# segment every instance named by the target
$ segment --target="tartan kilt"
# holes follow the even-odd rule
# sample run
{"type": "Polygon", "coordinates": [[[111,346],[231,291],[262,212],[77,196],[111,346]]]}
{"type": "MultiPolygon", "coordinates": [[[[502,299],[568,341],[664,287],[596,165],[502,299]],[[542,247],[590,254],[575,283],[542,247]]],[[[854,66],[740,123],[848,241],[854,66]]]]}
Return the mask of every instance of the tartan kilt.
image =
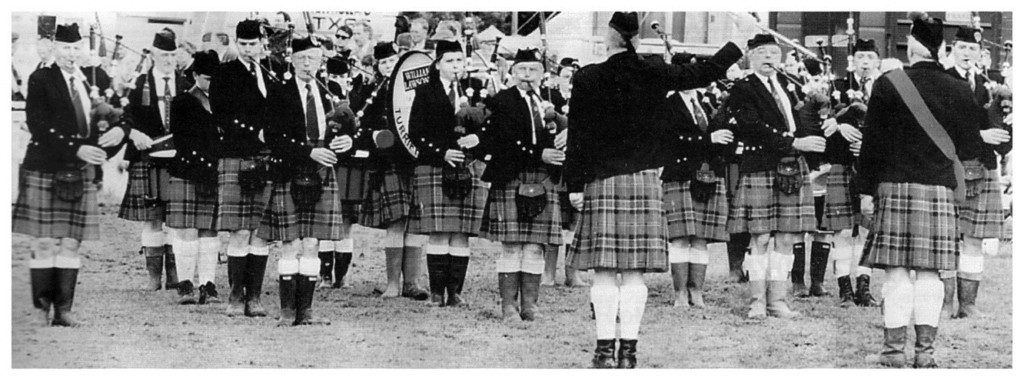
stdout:
{"type": "Polygon", "coordinates": [[[878,268],[895,267],[935,270],[955,270],[957,266],[958,245],[953,191],[945,186],[887,182],[879,184],[875,199],[875,217],[873,227],[866,240],[864,251],[860,262],[861,266],[878,268]]]}
{"type": "Polygon", "coordinates": [[[584,201],[576,236],[567,255],[567,261],[580,270],[596,269],[609,270],[639,270],[645,272],[664,272],[668,269],[667,247],[667,224],[662,205],[663,191],[657,170],[645,170],[640,172],[615,176],[590,182],[584,187],[584,201]]]}
{"type": "Polygon", "coordinates": [[[343,215],[345,209],[342,202],[339,198],[339,185],[335,177],[335,171],[322,170],[323,191],[317,204],[310,208],[297,208],[291,196],[290,190],[291,184],[287,184],[289,190],[288,199],[294,207],[290,210],[294,211],[298,224],[298,235],[302,238],[316,238],[320,240],[327,240],[336,241],[342,239],[341,230],[344,220],[348,215],[343,215]]]}
{"type": "MultiPolygon", "coordinates": [[[[163,218],[165,213],[166,205],[162,204],[154,206],[146,206],[146,198],[150,195],[154,195],[159,193],[152,189],[150,182],[150,170],[154,167],[151,162],[144,160],[137,160],[130,163],[128,169],[129,177],[123,199],[120,206],[118,217],[126,220],[142,222],[150,221],[156,218],[163,218]]],[[[166,169],[160,169],[162,176],[170,176],[166,169]]]]}
{"type": "Polygon", "coordinates": [[[344,165],[337,165],[334,169],[336,181],[338,184],[338,192],[340,201],[355,202],[357,206],[362,202],[366,194],[367,177],[368,171],[360,167],[352,167],[344,165]]]}
{"type": "Polygon", "coordinates": [[[725,182],[724,178],[718,178],[714,195],[705,203],[700,203],[693,200],[690,193],[690,185],[694,180],[683,182],[673,181],[664,184],[664,205],[668,226],[668,239],[674,239],[692,237],[699,238],[711,241],[724,242],[729,240],[729,235],[726,229],[728,210],[725,182]]]}
{"type": "Polygon", "coordinates": [[[394,165],[388,164],[385,169],[372,172],[368,175],[368,186],[365,199],[361,206],[359,224],[364,226],[382,229],[395,222],[411,216],[414,197],[411,174],[400,172],[394,165]],[[373,180],[376,176],[380,180],[373,180]]]}
{"type": "Polygon", "coordinates": [[[811,187],[808,167],[803,157],[799,157],[800,171],[804,178],[804,184],[796,194],[785,195],[775,189],[774,183],[776,174],[775,170],[741,174],[736,193],[731,203],[727,227],[729,233],[765,234],[774,232],[793,233],[815,232],[817,223],[815,215],[813,193],[811,187]]]}
{"type": "Polygon", "coordinates": [[[177,229],[187,229],[214,230],[214,221],[217,214],[217,195],[203,197],[197,194],[194,181],[174,177],[170,177],[169,194],[170,198],[166,206],[166,226],[177,229]]]}
{"type": "Polygon", "coordinates": [[[559,198],[555,185],[544,170],[534,170],[520,173],[516,178],[498,187],[494,186],[490,189],[483,238],[495,242],[511,242],[557,245],[563,245],[561,214],[559,198]],[[529,221],[519,221],[516,200],[519,186],[524,183],[543,183],[546,192],[545,196],[547,204],[543,212],[529,221]]]}
{"type": "Polygon", "coordinates": [[[53,193],[53,180],[55,173],[51,173],[27,170],[21,170],[18,196],[12,212],[13,221],[12,232],[29,235],[38,238],[71,238],[81,241],[94,241],[100,239],[100,214],[98,202],[98,188],[95,182],[95,168],[91,166],[83,170],[85,191],[80,200],[73,202],[62,201],[53,193]]]}
{"type": "Polygon", "coordinates": [[[244,195],[238,179],[239,171],[243,163],[251,163],[253,159],[227,158],[221,158],[218,164],[218,187],[217,212],[215,222],[215,230],[222,231],[255,230],[259,227],[264,212],[270,199],[272,184],[268,181],[262,191],[244,195]]]}
{"type": "Polygon", "coordinates": [[[827,189],[824,199],[824,205],[819,229],[826,231],[839,231],[853,228],[855,224],[860,224],[862,219],[859,210],[855,213],[855,203],[859,202],[852,193],[850,187],[850,182],[854,175],[852,165],[833,165],[831,170],[827,175],[827,189]]]}
{"type": "Polygon", "coordinates": [[[579,220],[579,210],[572,206],[569,195],[569,192],[563,192],[561,191],[558,193],[559,197],[559,203],[562,225],[563,230],[575,231],[579,220]]]}
{"type": "Polygon", "coordinates": [[[1002,192],[999,181],[1000,177],[998,170],[988,170],[984,179],[980,180],[979,193],[976,197],[966,199],[958,208],[959,217],[958,222],[959,233],[967,237],[980,238],[1002,238],[1004,217],[1002,202],[1002,192]]]}
{"type": "Polygon", "coordinates": [[[443,175],[441,167],[422,165],[416,167],[413,181],[414,197],[417,206],[415,210],[414,217],[410,222],[408,232],[415,234],[448,233],[459,233],[475,235],[480,232],[488,194],[488,186],[480,180],[485,165],[478,160],[468,165],[473,176],[473,189],[464,199],[458,200],[451,199],[444,195],[442,188],[443,175]]]}
{"type": "Polygon", "coordinates": [[[298,214],[290,192],[291,182],[275,182],[268,186],[271,190],[269,200],[262,214],[260,223],[255,233],[256,236],[267,241],[280,241],[284,242],[291,241],[300,237],[299,230],[298,214]]]}

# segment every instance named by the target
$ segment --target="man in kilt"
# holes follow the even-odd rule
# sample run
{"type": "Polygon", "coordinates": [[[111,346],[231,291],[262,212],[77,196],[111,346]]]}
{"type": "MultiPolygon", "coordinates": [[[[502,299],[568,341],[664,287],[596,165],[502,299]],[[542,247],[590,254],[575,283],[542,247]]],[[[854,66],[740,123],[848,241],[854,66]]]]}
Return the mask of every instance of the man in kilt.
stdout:
{"type": "Polygon", "coordinates": [[[334,150],[345,152],[352,148],[352,136],[339,134],[328,126],[328,114],[342,114],[332,107],[345,107],[333,104],[333,97],[315,78],[323,58],[323,51],[317,37],[310,35],[290,41],[294,74],[268,95],[268,126],[264,136],[272,151],[273,182],[271,198],[256,235],[259,240],[282,242],[282,256],[278,263],[279,287],[281,310],[278,325],[330,324],[327,320],[314,317],[312,313],[312,303],[321,267],[319,255],[320,241],[336,241],[341,238],[342,210],[337,181],[333,167],[338,160],[334,150]]]}
{"type": "Polygon", "coordinates": [[[170,128],[177,153],[170,167],[169,199],[166,206],[166,224],[176,231],[175,249],[177,272],[181,280],[178,287],[178,304],[192,304],[197,302],[194,295],[194,285],[198,284],[199,294],[198,304],[220,303],[215,282],[215,275],[220,243],[214,221],[217,210],[218,146],[220,135],[210,110],[209,87],[219,64],[219,59],[214,51],[195,52],[189,72],[195,84],[191,89],[176,96],[172,101],[170,128]]]}
{"type": "Polygon", "coordinates": [[[267,97],[277,82],[260,62],[266,37],[260,23],[255,20],[242,20],[236,27],[236,44],[239,54],[238,59],[224,63],[218,67],[210,87],[210,104],[215,123],[222,132],[217,145],[219,154],[217,214],[215,218],[215,230],[231,232],[227,247],[230,291],[227,315],[266,316],[266,311],[259,302],[269,249],[265,244],[251,233],[259,227],[270,196],[263,131],[267,124],[267,97]]]}
{"type": "MultiPolygon", "coordinates": [[[[674,306],[704,308],[703,290],[707,266],[709,262],[708,242],[724,242],[730,239],[725,227],[728,214],[724,175],[727,155],[736,148],[728,144],[733,141],[733,133],[723,125],[711,126],[710,110],[706,109],[697,91],[692,90],[670,91],[666,94],[665,112],[677,137],[671,150],[675,158],[665,166],[661,176],[664,189],[664,207],[667,220],[669,245],[668,252],[675,294],[674,306]]],[[[677,54],[672,57],[672,63],[678,65],[689,64],[688,54],[677,54]]]]}
{"type": "Polygon", "coordinates": [[[129,179],[119,213],[119,218],[142,223],[141,244],[150,280],[144,290],[160,290],[162,276],[166,273],[165,289],[173,288],[177,283],[175,259],[172,247],[173,234],[170,241],[164,231],[166,200],[160,196],[170,177],[165,164],[151,159],[148,154],[157,149],[153,147],[155,139],[169,134],[172,98],[189,90],[187,81],[176,72],[176,45],[174,32],[166,28],[156,34],[153,41],[152,68],[136,80],[129,96],[129,102],[124,110],[133,122],[133,129],[129,137],[132,142],[125,152],[125,160],[129,162],[129,179]]]}
{"type": "MultiPolygon", "coordinates": [[[[824,128],[827,137],[825,159],[830,165],[820,215],[820,228],[831,233],[835,248],[832,252],[834,271],[839,288],[840,307],[858,306],[871,307],[878,306],[870,291],[871,268],[857,266],[868,230],[860,228],[864,222],[860,209],[859,199],[851,189],[854,172],[853,165],[862,141],[862,129],[870,92],[880,74],[880,59],[874,40],[857,39],[852,56],[855,70],[851,77],[853,82],[846,78],[835,81],[840,100],[845,100],[832,123],[826,122],[824,128]],[[857,279],[855,288],[851,279],[857,279]]],[[[826,242],[814,242],[812,246],[812,270],[815,262],[815,256],[828,258],[830,244],[826,242]]],[[[821,265],[820,272],[823,279],[825,265],[821,265]]],[[[817,65],[808,63],[808,69],[817,65]]],[[[815,282],[812,278],[812,289],[815,282]]]]}
{"type": "Polygon", "coordinates": [[[800,315],[791,310],[787,303],[789,276],[795,252],[794,244],[803,242],[804,233],[815,231],[814,204],[809,176],[809,168],[802,152],[824,152],[825,138],[802,129],[795,107],[797,103],[796,85],[776,73],[775,68],[780,64],[781,50],[774,37],[768,34],[758,34],[748,41],[748,57],[752,74],[736,82],[731,91],[729,105],[737,122],[736,131],[737,137],[744,145],[738,188],[730,206],[728,229],[731,233],[751,233],[751,250],[743,265],[748,274],[751,297],[748,318],[764,318],[769,312],[772,316],[789,319],[800,315]],[[769,240],[774,236],[776,245],[770,251],[769,240]]]}
{"type": "MultiPolygon", "coordinates": [[[[967,165],[971,165],[975,170],[970,172],[977,174],[967,185],[967,199],[958,206],[959,217],[958,226],[963,242],[963,248],[959,257],[958,272],[948,271],[940,272],[945,291],[943,316],[966,318],[979,314],[975,301],[984,266],[983,240],[997,240],[1002,237],[1004,218],[997,155],[1005,156],[1011,150],[1010,132],[1000,127],[999,119],[990,123],[987,112],[984,125],[980,125],[980,133],[986,148],[976,157],[961,157],[967,165]],[[953,298],[955,288],[959,305],[958,311],[953,312],[953,298]]],[[[981,30],[961,25],[954,39],[953,51],[954,65],[946,72],[969,84],[977,104],[982,107],[988,107],[991,100],[985,77],[979,73],[976,66],[981,54],[981,30]]],[[[994,255],[999,245],[992,245],[990,254],[994,255]]]]}
{"type": "Polygon", "coordinates": [[[569,119],[565,174],[572,203],[581,209],[580,227],[567,258],[578,270],[595,270],[591,294],[596,319],[597,341],[593,365],[599,368],[633,368],[636,364],[636,344],[648,291],[643,278],[644,272],[663,272],[667,270],[667,231],[662,202],[663,193],[657,170],[671,158],[669,142],[678,138],[658,111],[668,91],[698,88],[724,76],[726,69],[742,56],[742,51],[729,42],[707,62],[690,65],[651,64],[640,59],[634,47],[639,43],[639,21],[636,12],[615,12],[611,19],[605,41],[609,56],[605,62],[584,67],[574,77],[569,119]],[[618,364],[615,360],[616,316],[621,322],[618,364]]]}
{"type": "Polygon", "coordinates": [[[435,61],[431,66],[428,83],[417,88],[409,119],[410,136],[418,151],[413,183],[418,214],[411,224],[409,232],[429,235],[426,252],[431,298],[431,302],[443,306],[458,306],[464,303],[461,295],[469,263],[469,236],[480,233],[488,190],[481,180],[482,163],[474,158],[473,148],[480,144],[478,134],[480,127],[461,122],[456,115],[468,102],[458,80],[460,73],[464,70],[465,52],[457,41],[437,40],[435,46],[435,61]],[[451,175],[451,181],[445,180],[446,175],[451,175]]]}
{"type": "MultiPolygon", "coordinates": [[[[365,199],[361,207],[360,224],[368,227],[386,230],[384,244],[387,284],[382,296],[386,298],[402,296],[425,301],[430,295],[418,285],[424,259],[423,244],[427,241],[425,236],[407,233],[414,204],[412,183],[414,158],[403,145],[398,143],[373,150],[370,159],[365,199]]],[[[389,115],[391,111],[387,106],[392,95],[387,84],[400,57],[390,42],[381,42],[375,47],[374,54],[380,87],[373,93],[361,116],[361,125],[369,134],[363,138],[371,138],[382,135],[397,137],[397,131],[389,115]]]]}
{"type": "Polygon", "coordinates": [[[491,158],[481,180],[491,183],[484,235],[488,240],[501,243],[502,251],[497,260],[497,268],[503,319],[510,320],[518,316],[528,322],[540,317],[537,304],[541,285],[541,275],[545,268],[545,247],[553,248],[557,259],[557,249],[563,242],[558,194],[554,186],[561,174],[559,168],[564,160],[564,152],[555,148],[554,137],[545,126],[542,101],[537,91],[545,69],[538,50],[530,49],[517,51],[511,69],[518,86],[498,92],[487,108],[491,110],[486,148],[491,158]]]}
{"type": "Polygon", "coordinates": [[[978,157],[983,144],[978,131],[987,127],[983,109],[976,103],[968,85],[944,72],[939,62],[940,52],[944,52],[943,22],[920,13],[911,16],[913,22],[908,40],[908,60],[911,66],[904,71],[895,70],[880,77],[875,84],[870,97],[859,160],[856,186],[865,215],[874,215],[872,230],[867,239],[860,265],[885,269],[886,279],[883,289],[884,342],[879,356],[869,356],[869,361],[892,367],[903,367],[906,361],[905,348],[908,322],[913,318],[916,334],[914,367],[935,367],[934,346],[942,306],[943,288],[938,271],[955,269],[957,252],[957,219],[955,210],[954,189],[964,186],[948,155],[963,157],[978,157]]]}
{"type": "Polygon", "coordinates": [[[98,186],[94,183],[95,169],[119,150],[130,130],[117,119],[110,119],[89,112],[96,101],[91,99],[78,65],[87,58],[77,24],[57,25],[54,44],[55,64],[34,71],[29,78],[26,106],[27,123],[32,136],[20,169],[19,193],[12,212],[13,221],[12,232],[33,236],[29,266],[34,310],[33,323],[39,326],[77,326],[81,324],[72,311],[81,258],[79,252],[81,242],[100,240],[100,214],[98,204],[98,186]],[[52,306],[54,312],[52,321],[49,315],[52,306]]]}

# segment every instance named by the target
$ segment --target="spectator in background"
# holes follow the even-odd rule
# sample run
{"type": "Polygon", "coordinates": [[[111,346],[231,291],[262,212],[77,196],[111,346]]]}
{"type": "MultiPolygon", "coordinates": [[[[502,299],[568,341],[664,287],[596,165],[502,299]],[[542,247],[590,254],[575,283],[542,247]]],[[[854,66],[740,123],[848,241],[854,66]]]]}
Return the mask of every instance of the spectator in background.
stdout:
{"type": "Polygon", "coordinates": [[[36,51],[41,61],[35,66],[34,71],[54,64],[53,51],[53,42],[48,36],[39,36],[36,43],[36,51]]]}
{"type": "Polygon", "coordinates": [[[412,50],[425,51],[433,50],[433,41],[431,41],[427,38],[429,33],[429,21],[423,18],[416,18],[411,21],[410,36],[411,34],[413,45],[412,50]]]}
{"type": "Polygon", "coordinates": [[[176,60],[177,64],[176,71],[186,80],[190,87],[195,84],[192,74],[192,68],[194,60],[193,55],[196,51],[196,46],[192,43],[187,41],[183,41],[178,44],[178,48],[176,54],[176,60]]]}
{"type": "Polygon", "coordinates": [[[230,44],[230,38],[228,34],[220,32],[216,33],[208,32],[202,36],[202,50],[214,50],[220,58],[221,63],[229,62],[237,58],[237,52],[231,49],[230,44]]]}
{"type": "Polygon", "coordinates": [[[359,57],[372,56],[375,43],[373,39],[373,30],[367,21],[360,21],[352,25],[351,49],[356,53],[355,57],[359,57]]]}

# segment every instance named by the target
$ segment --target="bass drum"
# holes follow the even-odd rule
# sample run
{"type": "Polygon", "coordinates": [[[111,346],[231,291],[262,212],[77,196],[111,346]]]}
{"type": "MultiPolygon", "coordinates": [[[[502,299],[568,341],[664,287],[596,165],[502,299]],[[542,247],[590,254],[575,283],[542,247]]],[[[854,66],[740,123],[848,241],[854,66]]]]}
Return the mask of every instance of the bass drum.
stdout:
{"type": "Polygon", "coordinates": [[[415,89],[428,83],[430,67],[433,61],[432,55],[418,51],[408,51],[400,58],[391,75],[389,86],[391,97],[386,101],[390,102],[388,115],[397,132],[397,139],[413,157],[418,157],[418,152],[409,135],[409,118],[415,96],[415,89]]]}

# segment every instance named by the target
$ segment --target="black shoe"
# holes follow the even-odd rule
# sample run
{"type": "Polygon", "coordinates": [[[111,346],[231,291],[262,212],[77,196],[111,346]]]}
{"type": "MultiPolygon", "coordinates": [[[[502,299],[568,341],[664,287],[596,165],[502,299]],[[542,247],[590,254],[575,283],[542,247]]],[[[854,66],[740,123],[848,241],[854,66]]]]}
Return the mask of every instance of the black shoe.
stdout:
{"type": "Polygon", "coordinates": [[[607,369],[616,368],[617,365],[614,357],[615,351],[615,339],[610,339],[608,340],[597,340],[597,345],[592,363],[593,368],[602,369],[607,369]]]}
{"type": "Polygon", "coordinates": [[[312,312],[312,305],[317,281],[316,276],[301,275],[297,275],[295,299],[295,325],[330,325],[330,321],[326,319],[315,317],[312,312]]]}
{"type": "Polygon", "coordinates": [[[211,282],[208,282],[204,285],[200,285],[199,290],[200,294],[198,304],[218,304],[223,302],[219,298],[219,296],[215,284],[211,282]]]}
{"type": "Polygon", "coordinates": [[[915,351],[914,368],[937,368],[938,366],[933,356],[934,352],[934,341],[937,334],[937,327],[925,325],[915,325],[916,338],[915,347],[915,351]]]}
{"type": "Polygon", "coordinates": [[[297,278],[301,275],[293,274],[287,275],[279,275],[280,315],[276,326],[292,326],[296,324],[296,308],[297,278]]]}
{"type": "Polygon", "coordinates": [[[333,288],[341,288],[345,287],[345,278],[351,265],[353,254],[349,253],[335,252],[334,271],[333,288]]]}
{"type": "MultiPolygon", "coordinates": [[[[178,297],[177,304],[181,305],[185,305],[196,304],[196,302],[194,290],[194,286],[190,280],[180,281],[177,285],[178,297]]],[[[199,300],[203,300],[202,295],[201,295],[199,300]]]]}
{"type": "Polygon", "coordinates": [[[856,282],[856,287],[855,302],[857,306],[866,307],[877,307],[878,304],[870,293],[870,276],[866,274],[858,275],[856,282]]]}
{"type": "Polygon", "coordinates": [[[56,268],[32,268],[30,272],[34,313],[33,325],[38,326],[49,326],[50,322],[49,315],[56,292],[56,268]]]}
{"type": "Polygon", "coordinates": [[[56,283],[57,287],[54,302],[54,318],[52,322],[53,326],[76,327],[81,325],[72,311],[79,269],[72,269],[56,268],[56,283]]]}
{"type": "Polygon", "coordinates": [[[255,317],[262,317],[267,316],[267,312],[261,304],[261,299],[263,280],[265,273],[268,256],[251,255],[247,255],[248,259],[246,270],[246,293],[245,312],[246,316],[255,317]]]}
{"type": "Polygon", "coordinates": [[[807,289],[804,281],[806,258],[806,250],[804,242],[793,244],[792,249],[794,256],[794,258],[790,274],[792,283],[792,293],[795,295],[802,295],[806,293],[807,289]]]}
{"type": "Polygon", "coordinates": [[[451,256],[448,277],[448,282],[446,287],[447,295],[446,306],[463,306],[467,304],[461,297],[462,292],[468,269],[469,257],[451,256]]]}
{"type": "Polygon", "coordinates": [[[450,264],[448,255],[437,255],[430,254],[426,255],[428,271],[430,294],[430,302],[439,306],[445,306],[445,289],[448,282],[448,268],[450,264]]]}
{"type": "Polygon", "coordinates": [[[635,369],[637,364],[636,357],[636,350],[637,340],[632,340],[620,339],[619,344],[617,368],[622,369],[635,369]]]}
{"type": "Polygon", "coordinates": [[[167,290],[176,289],[179,282],[176,267],[175,255],[171,245],[165,245],[164,257],[165,283],[165,289],[167,290]]]}
{"type": "Polygon", "coordinates": [[[822,242],[812,242],[810,270],[811,287],[808,290],[808,296],[815,297],[821,297],[831,295],[823,288],[824,281],[827,270],[828,261],[831,248],[831,244],[822,242]]]}
{"type": "Polygon", "coordinates": [[[851,281],[849,276],[843,276],[836,278],[839,286],[839,295],[840,299],[839,303],[839,307],[844,308],[848,308],[855,305],[854,298],[854,293],[851,281]]]}

